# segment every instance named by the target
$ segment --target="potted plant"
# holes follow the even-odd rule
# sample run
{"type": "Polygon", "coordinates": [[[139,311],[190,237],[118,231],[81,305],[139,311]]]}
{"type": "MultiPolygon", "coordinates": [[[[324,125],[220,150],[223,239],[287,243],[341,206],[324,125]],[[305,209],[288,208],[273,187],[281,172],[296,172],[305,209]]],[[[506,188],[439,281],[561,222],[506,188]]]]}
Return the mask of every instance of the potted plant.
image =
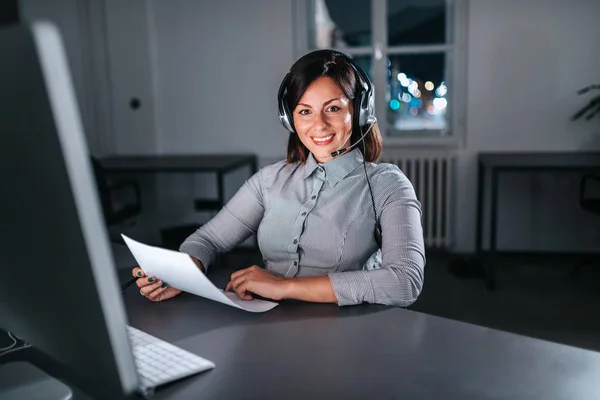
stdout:
{"type": "MultiPolygon", "coordinates": [[[[591,120],[595,116],[600,114],[600,94],[592,98],[587,105],[586,105],[574,114],[571,118],[574,121],[580,118],[585,115],[585,120],[591,120]]],[[[584,94],[592,90],[600,90],[600,85],[591,85],[579,90],[576,94],[580,95],[584,94]]]]}

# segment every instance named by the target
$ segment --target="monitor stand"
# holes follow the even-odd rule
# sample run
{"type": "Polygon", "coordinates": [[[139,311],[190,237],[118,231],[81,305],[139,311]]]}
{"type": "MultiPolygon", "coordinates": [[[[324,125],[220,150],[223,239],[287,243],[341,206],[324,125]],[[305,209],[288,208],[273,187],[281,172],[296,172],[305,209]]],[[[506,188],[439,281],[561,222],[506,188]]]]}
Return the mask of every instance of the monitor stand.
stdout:
{"type": "Polygon", "coordinates": [[[0,399],[5,400],[70,400],[74,397],[71,389],[62,382],[52,377],[28,362],[16,361],[0,365],[0,399]]]}

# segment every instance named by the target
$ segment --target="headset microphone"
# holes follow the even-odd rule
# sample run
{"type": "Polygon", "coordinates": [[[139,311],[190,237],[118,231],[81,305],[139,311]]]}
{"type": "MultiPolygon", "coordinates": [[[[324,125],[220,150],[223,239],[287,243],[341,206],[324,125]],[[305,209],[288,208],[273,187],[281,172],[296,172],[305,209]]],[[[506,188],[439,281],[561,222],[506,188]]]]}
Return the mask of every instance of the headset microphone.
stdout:
{"type": "Polygon", "coordinates": [[[331,153],[331,157],[335,157],[347,151],[352,149],[361,143],[366,136],[371,130],[374,125],[377,121],[376,119],[372,119],[369,127],[363,135],[352,145],[346,148],[340,149],[335,151],[331,153]]]}

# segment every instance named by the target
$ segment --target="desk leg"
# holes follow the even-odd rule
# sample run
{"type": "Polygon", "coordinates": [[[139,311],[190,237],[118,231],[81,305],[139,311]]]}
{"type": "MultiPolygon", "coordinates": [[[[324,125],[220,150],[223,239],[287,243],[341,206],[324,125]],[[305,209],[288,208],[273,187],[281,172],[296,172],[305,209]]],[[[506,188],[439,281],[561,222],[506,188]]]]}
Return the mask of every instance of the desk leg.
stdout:
{"type": "Polygon", "coordinates": [[[476,242],[476,251],[477,257],[481,260],[482,256],[483,228],[484,224],[483,217],[484,195],[485,191],[485,168],[482,162],[478,162],[477,183],[477,199],[476,242]]]}
{"type": "Polygon", "coordinates": [[[487,261],[484,256],[483,245],[483,235],[485,223],[484,218],[485,197],[486,183],[486,167],[482,162],[478,160],[477,177],[477,198],[476,231],[476,257],[475,255],[474,265],[477,269],[477,273],[481,272],[487,287],[489,288],[492,286],[488,283],[494,280],[490,278],[490,270],[486,264],[487,261]]]}
{"type": "Polygon", "coordinates": [[[492,166],[491,175],[491,190],[490,239],[489,258],[486,263],[487,268],[486,273],[486,285],[490,290],[494,290],[496,287],[495,277],[496,257],[497,228],[498,200],[498,186],[499,170],[492,166]]]}

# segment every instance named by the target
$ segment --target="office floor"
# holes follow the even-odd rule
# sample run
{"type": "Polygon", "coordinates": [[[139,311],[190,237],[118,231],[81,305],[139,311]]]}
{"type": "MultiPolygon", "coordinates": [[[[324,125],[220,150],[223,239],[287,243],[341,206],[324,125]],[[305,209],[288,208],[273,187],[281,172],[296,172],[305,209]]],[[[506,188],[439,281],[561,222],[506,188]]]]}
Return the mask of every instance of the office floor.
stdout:
{"type": "Polygon", "coordinates": [[[448,272],[447,265],[449,255],[432,255],[428,257],[424,291],[412,308],[413,310],[547,340],[600,351],[600,263],[590,264],[581,268],[579,277],[575,280],[570,277],[571,267],[582,257],[501,257],[498,262],[497,290],[493,292],[486,290],[481,280],[467,280],[456,277],[448,272]]]}
{"type": "MultiPolygon", "coordinates": [[[[498,290],[489,292],[480,280],[461,279],[449,273],[446,267],[452,256],[429,252],[424,289],[412,310],[565,344],[600,351],[600,264],[590,264],[582,268],[579,279],[572,279],[569,274],[572,266],[579,259],[571,257],[504,257],[499,259],[497,276],[498,290]]],[[[246,250],[234,252],[226,257],[228,268],[235,269],[261,263],[261,253],[246,250]]],[[[121,249],[121,256],[126,258],[117,261],[122,266],[130,266],[133,261],[126,249],[121,249]]]]}

